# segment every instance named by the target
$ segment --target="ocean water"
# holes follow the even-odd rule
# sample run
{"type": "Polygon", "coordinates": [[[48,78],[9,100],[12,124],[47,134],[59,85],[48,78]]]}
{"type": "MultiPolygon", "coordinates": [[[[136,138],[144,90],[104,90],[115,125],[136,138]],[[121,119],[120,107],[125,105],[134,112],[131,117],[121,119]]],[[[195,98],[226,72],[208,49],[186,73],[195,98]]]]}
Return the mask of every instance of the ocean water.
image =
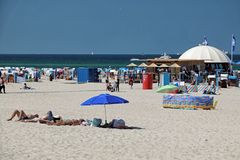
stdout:
{"type": "Polygon", "coordinates": [[[160,55],[139,55],[133,54],[113,55],[105,54],[99,55],[101,54],[89,55],[63,54],[39,54],[35,55],[25,54],[0,54],[0,66],[10,66],[17,67],[15,66],[21,67],[19,66],[28,67],[67,67],[110,67],[108,66],[115,67],[123,67],[130,63],[130,59],[133,58],[144,59],[151,58],[160,57],[160,55]]]}
{"type": "MultiPolygon", "coordinates": [[[[12,66],[13,67],[53,67],[51,68],[60,67],[109,67],[109,66],[118,68],[119,67],[123,67],[130,63],[130,59],[132,58],[143,59],[147,59],[159,57],[162,55],[144,55],[128,54],[116,55],[102,54],[90,55],[62,54],[37,54],[33,55],[29,54],[0,54],[0,67],[12,66]]],[[[234,57],[234,61],[239,61],[240,59],[240,55],[235,55],[234,57]]],[[[173,58],[178,58],[178,56],[176,55],[169,55],[173,58]]],[[[135,62],[133,63],[139,64],[142,62],[135,62]]]]}

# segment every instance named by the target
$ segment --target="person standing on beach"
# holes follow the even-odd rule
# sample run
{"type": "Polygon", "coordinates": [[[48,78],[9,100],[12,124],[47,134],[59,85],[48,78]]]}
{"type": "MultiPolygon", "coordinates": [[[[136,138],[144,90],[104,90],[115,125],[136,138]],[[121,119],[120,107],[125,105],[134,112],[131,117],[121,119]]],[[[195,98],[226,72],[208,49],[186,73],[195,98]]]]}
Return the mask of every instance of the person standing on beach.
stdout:
{"type": "Polygon", "coordinates": [[[116,87],[116,91],[119,92],[119,85],[120,81],[119,76],[117,76],[116,87]]]}
{"type": "Polygon", "coordinates": [[[131,90],[133,87],[133,78],[131,76],[129,80],[129,85],[131,86],[131,90]]]}
{"type": "Polygon", "coordinates": [[[1,77],[0,80],[0,93],[2,93],[2,88],[3,90],[4,95],[5,93],[5,81],[3,77],[1,77]]]}
{"type": "Polygon", "coordinates": [[[108,75],[105,81],[106,83],[106,91],[108,91],[109,85],[109,80],[108,75]]]}

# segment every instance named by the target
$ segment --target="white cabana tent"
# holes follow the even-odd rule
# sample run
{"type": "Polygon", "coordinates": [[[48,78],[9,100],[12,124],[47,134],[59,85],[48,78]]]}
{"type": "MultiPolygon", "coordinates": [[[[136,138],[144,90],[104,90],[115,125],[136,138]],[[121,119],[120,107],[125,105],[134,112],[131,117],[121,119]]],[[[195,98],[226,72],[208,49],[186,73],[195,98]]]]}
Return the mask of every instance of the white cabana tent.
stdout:
{"type": "Polygon", "coordinates": [[[204,60],[205,63],[230,63],[230,60],[228,56],[220,50],[216,48],[211,46],[201,45],[192,48],[183,53],[179,58],[181,60],[204,60]]]}

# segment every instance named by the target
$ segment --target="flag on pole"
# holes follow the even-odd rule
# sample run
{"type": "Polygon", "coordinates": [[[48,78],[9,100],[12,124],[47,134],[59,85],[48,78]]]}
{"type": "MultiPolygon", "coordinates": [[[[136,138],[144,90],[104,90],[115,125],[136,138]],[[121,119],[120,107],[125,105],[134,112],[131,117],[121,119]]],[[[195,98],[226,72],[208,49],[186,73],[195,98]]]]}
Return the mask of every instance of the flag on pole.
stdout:
{"type": "Polygon", "coordinates": [[[236,43],[236,39],[234,35],[232,35],[232,52],[236,51],[235,50],[236,43]]]}
{"type": "Polygon", "coordinates": [[[208,37],[204,36],[204,40],[202,44],[203,45],[208,45],[207,38],[208,37]]]}
{"type": "Polygon", "coordinates": [[[236,43],[236,39],[234,35],[232,35],[232,39],[231,48],[231,65],[233,62],[233,56],[235,49],[236,43]]]}

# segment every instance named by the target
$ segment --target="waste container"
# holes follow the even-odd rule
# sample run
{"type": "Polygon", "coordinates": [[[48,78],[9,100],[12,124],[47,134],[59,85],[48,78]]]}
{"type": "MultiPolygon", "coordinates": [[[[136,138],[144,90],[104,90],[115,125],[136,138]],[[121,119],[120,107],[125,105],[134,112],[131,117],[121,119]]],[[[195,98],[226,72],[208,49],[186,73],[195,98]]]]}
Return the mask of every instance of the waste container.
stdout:
{"type": "Polygon", "coordinates": [[[146,74],[143,74],[143,89],[152,89],[152,85],[153,83],[152,78],[152,74],[148,73],[144,73],[146,74]]]}

